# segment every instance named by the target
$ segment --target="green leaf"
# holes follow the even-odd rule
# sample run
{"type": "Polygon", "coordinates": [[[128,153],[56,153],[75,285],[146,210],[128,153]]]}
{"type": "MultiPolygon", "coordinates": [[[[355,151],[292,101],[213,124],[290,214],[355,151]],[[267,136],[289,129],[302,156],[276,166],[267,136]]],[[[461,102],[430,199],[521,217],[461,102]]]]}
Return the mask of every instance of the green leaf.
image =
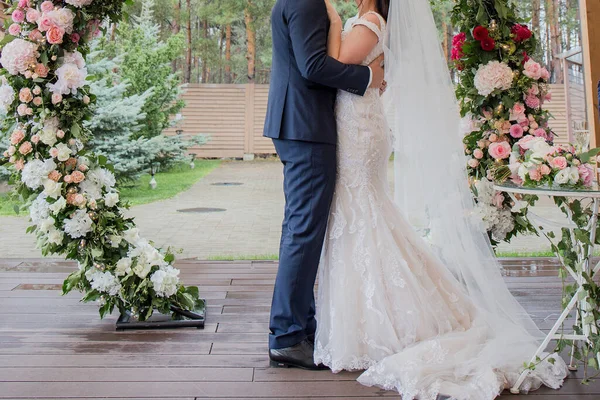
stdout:
{"type": "Polygon", "coordinates": [[[590,162],[591,158],[597,156],[600,152],[600,148],[596,148],[589,150],[590,151],[578,155],[579,158],[581,162],[586,163],[590,162]]]}
{"type": "Polygon", "coordinates": [[[77,138],[80,138],[82,133],[82,129],[80,125],[76,122],[74,122],[71,127],[71,129],[70,131],[73,136],[77,138]]]}

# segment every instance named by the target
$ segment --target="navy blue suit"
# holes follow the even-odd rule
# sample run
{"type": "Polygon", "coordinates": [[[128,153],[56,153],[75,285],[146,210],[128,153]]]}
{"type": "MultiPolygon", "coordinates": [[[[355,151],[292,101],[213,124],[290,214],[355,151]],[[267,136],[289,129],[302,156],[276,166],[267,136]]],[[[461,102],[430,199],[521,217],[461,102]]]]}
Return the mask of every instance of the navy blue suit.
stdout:
{"type": "Polygon", "coordinates": [[[270,325],[270,348],[277,349],[293,346],[315,332],[316,327],[313,291],[336,179],[336,151],[337,133],[334,111],[337,89],[360,95],[364,94],[369,84],[370,72],[367,67],[342,64],[326,55],[329,23],[324,0],[278,0],[272,12],[273,60],[269,100],[264,135],[273,139],[276,150],[284,166],[284,189],[286,204],[280,248],[280,262],[273,298],[270,325]]]}

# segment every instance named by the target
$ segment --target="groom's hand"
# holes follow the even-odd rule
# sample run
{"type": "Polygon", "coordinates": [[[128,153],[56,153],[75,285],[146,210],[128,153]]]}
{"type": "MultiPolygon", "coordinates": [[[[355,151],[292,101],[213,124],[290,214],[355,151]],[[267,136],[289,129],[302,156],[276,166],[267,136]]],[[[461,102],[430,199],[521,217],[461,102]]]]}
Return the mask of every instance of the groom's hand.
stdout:
{"type": "Polygon", "coordinates": [[[369,66],[372,72],[372,79],[371,83],[370,88],[375,88],[379,89],[383,86],[384,78],[384,65],[383,67],[384,60],[384,56],[383,54],[373,61],[369,66]]]}

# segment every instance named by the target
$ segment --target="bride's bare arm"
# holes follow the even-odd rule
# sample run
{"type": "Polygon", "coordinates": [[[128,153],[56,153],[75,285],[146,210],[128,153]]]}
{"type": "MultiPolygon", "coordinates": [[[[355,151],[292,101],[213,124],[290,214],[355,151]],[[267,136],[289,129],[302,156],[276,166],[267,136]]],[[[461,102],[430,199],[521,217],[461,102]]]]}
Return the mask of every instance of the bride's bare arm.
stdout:
{"type": "MultiPolygon", "coordinates": [[[[377,34],[370,29],[363,25],[355,25],[354,27],[343,42],[341,37],[342,27],[341,19],[330,2],[326,0],[328,12],[331,23],[328,42],[328,55],[333,58],[345,64],[361,64],[376,46],[379,40],[377,34]]],[[[381,28],[379,19],[376,15],[368,14],[364,18],[378,27],[381,28]]]]}

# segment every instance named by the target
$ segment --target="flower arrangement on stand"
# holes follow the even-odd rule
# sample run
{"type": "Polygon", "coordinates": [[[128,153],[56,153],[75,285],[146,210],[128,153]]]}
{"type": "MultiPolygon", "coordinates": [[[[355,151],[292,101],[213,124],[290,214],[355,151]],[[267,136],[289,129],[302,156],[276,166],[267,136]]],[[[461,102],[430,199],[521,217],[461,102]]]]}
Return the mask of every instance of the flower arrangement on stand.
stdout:
{"type": "MultiPolygon", "coordinates": [[[[515,208],[511,198],[501,193],[479,196],[479,192],[489,192],[493,180],[510,180],[518,185],[536,186],[546,184],[581,186],[591,184],[591,166],[585,164],[590,158],[578,158],[574,153],[574,147],[554,145],[555,134],[550,126],[551,114],[541,107],[551,99],[548,82],[550,78],[550,72],[533,58],[537,48],[537,39],[531,30],[516,16],[515,5],[505,0],[459,0],[453,11],[453,22],[460,31],[453,39],[452,59],[457,69],[460,81],[456,90],[465,124],[464,146],[468,161],[468,173],[473,183],[484,182],[472,185],[480,213],[487,225],[494,245],[503,240],[508,241],[520,233],[533,232],[533,228],[527,219],[525,208],[515,208]]],[[[533,197],[526,201],[536,201],[533,197]]]]}
{"type": "MultiPolygon", "coordinates": [[[[592,232],[598,228],[592,225],[593,211],[580,200],[555,196],[555,203],[571,222],[572,229],[563,228],[560,238],[531,224],[526,210],[538,200],[538,195],[525,195],[514,200],[508,194],[495,191],[493,182],[512,182],[515,186],[565,188],[586,190],[594,185],[595,169],[589,162],[599,153],[600,149],[593,149],[583,154],[576,154],[573,145],[559,145],[554,142],[555,134],[551,129],[551,114],[542,108],[544,103],[551,100],[548,83],[550,72],[533,58],[537,48],[537,39],[530,29],[516,15],[514,3],[507,0],[457,0],[453,13],[453,23],[461,32],[454,37],[452,55],[460,80],[456,90],[465,126],[464,146],[467,157],[467,168],[476,202],[476,213],[483,219],[494,245],[503,240],[508,241],[519,234],[530,232],[546,236],[564,268],[560,270],[561,278],[584,271],[584,266],[595,245],[600,243],[599,236],[592,232]]],[[[578,318],[573,328],[578,335],[585,331],[584,325],[591,324],[600,333],[600,289],[593,275],[584,272],[583,292],[588,311],[577,310],[578,318]]],[[[600,336],[595,332],[581,348],[573,341],[562,339],[558,341],[557,352],[569,345],[575,346],[574,356],[587,365],[598,368],[596,355],[600,353],[600,336]]],[[[563,305],[567,304],[576,292],[576,285],[564,285],[563,305]]]]}
{"type": "Polygon", "coordinates": [[[77,289],[84,293],[83,301],[99,301],[101,318],[117,309],[122,315],[131,314],[143,321],[151,317],[155,310],[167,314],[175,310],[202,311],[204,306],[196,287],[184,287],[179,280],[179,271],[172,266],[174,255],[168,251],[163,253],[140,235],[133,220],[123,215],[127,205],[121,201],[112,168],[105,158],[86,151],[85,144],[92,134],[83,122],[90,119],[96,99],[87,83],[86,56],[90,39],[99,34],[102,21],[120,19],[123,5],[130,0],[18,0],[7,11],[11,16],[7,23],[8,34],[2,43],[0,62],[0,114],[7,114],[1,130],[10,138],[10,146],[4,153],[3,163],[11,164],[15,174],[16,190],[29,212],[32,225],[27,231],[37,235],[37,244],[44,255],[60,254],[79,263],[79,270],[71,274],[63,284],[63,294],[77,289]]]}

